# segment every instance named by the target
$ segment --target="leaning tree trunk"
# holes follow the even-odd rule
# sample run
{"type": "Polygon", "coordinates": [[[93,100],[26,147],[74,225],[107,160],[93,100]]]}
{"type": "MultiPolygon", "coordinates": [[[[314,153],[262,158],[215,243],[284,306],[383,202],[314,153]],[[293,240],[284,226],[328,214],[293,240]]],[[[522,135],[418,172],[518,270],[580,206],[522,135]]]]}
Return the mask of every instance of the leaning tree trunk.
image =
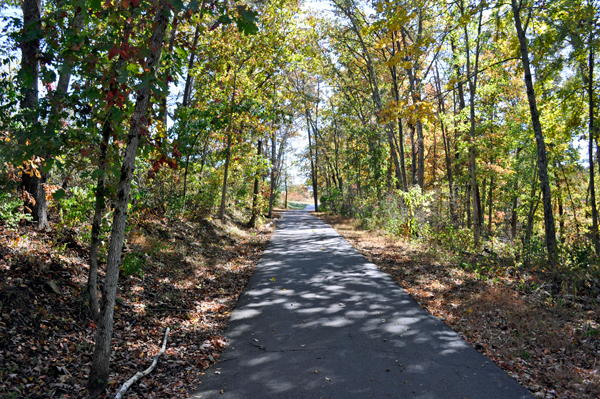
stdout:
{"type": "Polygon", "coordinates": [[[555,226],[551,197],[551,193],[548,174],[548,164],[544,138],[539,117],[531,73],[529,61],[527,38],[522,26],[520,16],[520,7],[517,3],[517,0],[511,0],[517,34],[519,40],[521,56],[524,72],[524,79],[527,90],[527,94],[534,133],[537,145],[537,163],[542,194],[544,217],[546,245],[551,263],[556,262],[557,252],[557,246],[555,226]]]}
{"type": "MultiPolygon", "coordinates": [[[[97,397],[104,391],[108,383],[110,358],[112,345],[113,320],[123,241],[130,195],[131,183],[135,166],[135,159],[142,131],[147,130],[150,100],[152,95],[149,83],[137,92],[135,108],[130,123],[130,127],[121,170],[120,179],[116,196],[115,206],[102,299],[102,306],[98,320],[93,357],[88,382],[88,389],[91,397],[97,397]]],[[[155,76],[160,61],[165,33],[168,22],[169,9],[167,3],[163,3],[156,15],[153,34],[149,44],[149,52],[146,67],[155,76]]]]}

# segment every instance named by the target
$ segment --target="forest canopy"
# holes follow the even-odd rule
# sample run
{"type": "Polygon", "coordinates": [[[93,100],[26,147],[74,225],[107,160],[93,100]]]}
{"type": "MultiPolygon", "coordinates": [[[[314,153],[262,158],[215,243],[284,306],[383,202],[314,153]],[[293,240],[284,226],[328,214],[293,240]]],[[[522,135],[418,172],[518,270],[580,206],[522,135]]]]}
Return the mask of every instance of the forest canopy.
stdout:
{"type": "Polygon", "coordinates": [[[115,303],[124,243],[133,224],[151,214],[170,218],[239,220],[252,229],[271,216],[288,186],[288,175],[299,173],[314,199],[315,209],[358,219],[364,228],[379,228],[391,236],[427,242],[455,253],[495,257],[511,267],[538,269],[555,288],[597,293],[600,246],[595,181],[600,159],[597,95],[597,62],[599,5],[591,0],[513,1],[509,2],[412,0],[379,1],[333,0],[326,5],[295,0],[251,1],[144,0],[46,1],[1,2],[2,22],[0,85],[0,219],[7,228],[70,229],[89,247],[89,277],[85,290],[97,329],[88,387],[91,393],[100,393],[107,386],[115,303]],[[292,141],[307,142],[300,152],[293,151],[292,141]],[[101,285],[98,279],[99,268],[105,274],[101,285]]]}

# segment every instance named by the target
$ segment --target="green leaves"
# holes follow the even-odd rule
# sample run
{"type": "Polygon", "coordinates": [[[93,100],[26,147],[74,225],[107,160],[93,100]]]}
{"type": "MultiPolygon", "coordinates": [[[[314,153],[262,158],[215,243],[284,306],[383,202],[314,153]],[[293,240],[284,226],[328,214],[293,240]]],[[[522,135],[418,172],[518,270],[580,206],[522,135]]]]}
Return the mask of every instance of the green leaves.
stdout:
{"type": "Polygon", "coordinates": [[[258,21],[258,12],[249,10],[243,6],[239,6],[238,9],[238,16],[235,20],[239,31],[247,35],[252,35],[258,33],[257,19],[258,21]]]}
{"type": "Polygon", "coordinates": [[[64,189],[61,188],[52,193],[53,200],[59,200],[65,197],[66,195],[66,193],[64,189]]]}

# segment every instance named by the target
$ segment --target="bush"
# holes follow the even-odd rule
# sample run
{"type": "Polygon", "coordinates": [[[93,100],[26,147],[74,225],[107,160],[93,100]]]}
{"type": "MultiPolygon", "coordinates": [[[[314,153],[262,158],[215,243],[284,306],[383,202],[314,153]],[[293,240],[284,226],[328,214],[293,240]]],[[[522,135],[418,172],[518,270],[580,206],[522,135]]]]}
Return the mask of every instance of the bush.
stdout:
{"type": "Polygon", "coordinates": [[[10,227],[15,227],[23,220],[30,220],[32,219],[31,215],[23,211],[23,201],[19,199],[17,195],[10,193],[7,193],[0,195],[0,218],[4,223],[6,225],[10,227]]]}
{"type": "Polygon", "coordinates": [[[146,263],[145,259],[143,254],[139,253],[128,253],[123,260],[123,262],[120,268],[121,274],[125,276],[139,275],[140,278],[143,278],[143,269],[146,263]]]}
{"type": "Polygon", "coordinates": [[[429,193],[423,193],[420,187],[416,186],[411,188],[408,192],[397,191],[389,195],[376,212],[376,217],[384,230],[396,236],[413,237],[427,237],[431,236],[431,229],[428,218],[431,213],[430,204],[431,206],[433,194],[429,193]]]}

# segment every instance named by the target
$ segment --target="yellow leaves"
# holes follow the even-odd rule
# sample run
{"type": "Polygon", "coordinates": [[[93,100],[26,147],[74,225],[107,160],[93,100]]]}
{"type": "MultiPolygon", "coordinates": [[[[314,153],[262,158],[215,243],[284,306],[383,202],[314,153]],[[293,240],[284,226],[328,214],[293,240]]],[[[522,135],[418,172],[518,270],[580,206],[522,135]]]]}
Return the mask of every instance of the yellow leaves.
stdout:
{"type": "Polygon", "coordinates": [[[34,176],[41,179],[41,175],[38,168],[44,160],[42,157],[35,156],[31,159],[23,162],[24,164],[18,167],[20,176],[24,173],[32,177],[34,176]]]}
{"type": "Polygon", "coordinates": [[[46,200],[50,201],[53,197],[52,195],[57,191],[61,189],[61,187],[57,185],[46,184],[44,183],[43,182],[42,186],[44,190],[45,194],[46,200]]]}

